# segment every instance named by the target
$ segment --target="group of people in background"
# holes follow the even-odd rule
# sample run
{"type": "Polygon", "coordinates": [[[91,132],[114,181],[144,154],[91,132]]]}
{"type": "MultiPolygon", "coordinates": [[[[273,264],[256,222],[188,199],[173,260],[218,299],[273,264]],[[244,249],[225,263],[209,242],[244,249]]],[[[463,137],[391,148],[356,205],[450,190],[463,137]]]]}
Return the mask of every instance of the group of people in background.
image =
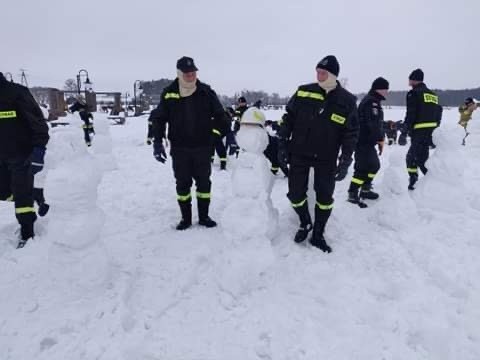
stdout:
{"type": "MultiPolygon", "coordinates": [[[[387,137],[389,145],[397,143],[397,132],[399,145],[406,145],[408,135],[411,140],[406,159],[409,190],[414,190],[420,174],[427,174],[426,162],[433,144],[432,134],[442,121],[442,109],[437,94],[428,88],[421,69],[414,70],[408,78],[411,89],[408,93],[406,115],[403,121],[385,121],[382,104],[388,94],[389,82],[381,76],[374,80],[368,93],[357,106],[357,98],[339,83],[340,64],[335,56],[329,54],[316,65],[316,81],[299,86],[289,101],[281,121],[265,121],[264,126],[270,140],[264,154],[270,160],[272,174],[282,172],[288,179],[288,198],[299,219],[299,226],[293,238],[296,243],[304,243],[311,232],[310,244],[328,254],[332,250],[325,237],[325,229],[334,206],[333,194],[336,182],[344,180],[354,159],[354,170],[348,190],[347,200],[363,209],[368,206],[365,200],[376,200],[381,196],[373,190],[372,184],[380,168],[380,160],[387,137]],[[311,168],[314,176],[315,210],[313,220],[310,213],[307,194],[311,168]]],[[[211,194],[211,169],[215,152],[219,157],[221,170],[226,170],[228,156],[241,156],[241,146],[236,140],[243,114],[248,108],[247,99],[240,97],[236,106],[223,108],[213,88],[197,79],[197,68],[192,57],[182,57],[177,62],[177,78],[164,89],[159,105],[151,113],[148,120],[147,143],[152,144],[155,159],[162,163],[166,163],[167,155],[165,145],[168,141],[176,185],[176,195],[181,217],[175,229],[185,230],[192,226],[192,200],[196,197],[199,225],[209,228],[218,226],[209,213],[211,194]],[[197,191],[192,195],[193,181],[197,191]]],[[[34,175],[43,170],[46,147],[49,139],[47,123],[38,105],[26,87],[6,81],[0,72],[0,200],[14,201],[16,216],[21,228],[18,248],[23,247],[28,240],[34,237],[33,225],[36,219],[34,200],[39,205],[38,214],[44,216],[48,210],[42,188],[34,188],[34,175]]],[[[91,136],[94,132],[92,115],[83,99],[80,95],[69,109],[73,113],[78,111],[83,123],[84,140],[87,146],[91,146],[91,136]]],[[[467,126],[477,105],[474,99],[468,98],[459,109],[461,117],[459,123],[465,130],[465,139],[468,135],[467,126]]],[[[252,105],[261,108],[261,102],[252,105]]]]}

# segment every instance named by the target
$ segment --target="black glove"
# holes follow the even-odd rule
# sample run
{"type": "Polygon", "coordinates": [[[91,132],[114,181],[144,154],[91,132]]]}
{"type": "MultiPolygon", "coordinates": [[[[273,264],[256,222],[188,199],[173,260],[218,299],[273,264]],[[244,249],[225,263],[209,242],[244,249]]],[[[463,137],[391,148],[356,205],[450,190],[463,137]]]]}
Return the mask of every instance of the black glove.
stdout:
{"type": "Polygon", "coordinates": [[[348,172],[348,169],[351,163],[352,163],[352,159],[350,158],[341,158],[338,165],[336,170],[335,181],[342,181],[346,176],[348,172]]]}
{"type": "Polygon", "coordinates": [[[282,139],[279,139],[278,144],[278,151],[277,155],[279,166],[280,168],[284,169],[288,169],[288,161],[289,163],[287,144],[286,140],[282,139]]]}
{"type": "Polygon", "coordinates": [[[407,134],[406,132],[402,132],[399,137],[398,142],[399,145],[404,146],[407,144],[407,134]]]}
{"type": "Polygon", "coordinates": [[[31,163],[31,167],[33,175],[34,175],[42,170],[44,166],[44,158],[46,150],[45,148],[36,146],[35,148],[34,146],[32,153],[30,157],[31,163]]]}
{"type": "Polygon", "coordinates": [[[165,163],[167,156],[165,150],[165,149],[161,140],[155,140],[153,143],[153,153],[156,160],[162,163],[165,163]]]}

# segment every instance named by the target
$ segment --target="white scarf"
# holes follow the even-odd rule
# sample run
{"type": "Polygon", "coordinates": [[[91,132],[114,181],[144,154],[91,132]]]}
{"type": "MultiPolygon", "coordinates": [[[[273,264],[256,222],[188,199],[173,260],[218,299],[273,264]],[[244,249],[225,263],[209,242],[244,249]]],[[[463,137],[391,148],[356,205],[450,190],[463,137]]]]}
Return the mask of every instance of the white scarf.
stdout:
{"type": "Polygon", "coordinates": [[[320,81],[318,82],[319,86],[325,90],[327,94],[331,91],[335,89],[337,86],[337,77],[329,72],[328,73],[328,77],[325,81],[321,82],[320,81]]]}
{"type": "Polygon", "coordinates": [[[195,92],[197,87],[196,85],[197,81],[191,82],[186,82],[183,77],[183,73],[179,70],[177,68],[177,74],[179,82],[179,88],[180,96],[182,97],[186,97],[190,96],[195,92]]]}

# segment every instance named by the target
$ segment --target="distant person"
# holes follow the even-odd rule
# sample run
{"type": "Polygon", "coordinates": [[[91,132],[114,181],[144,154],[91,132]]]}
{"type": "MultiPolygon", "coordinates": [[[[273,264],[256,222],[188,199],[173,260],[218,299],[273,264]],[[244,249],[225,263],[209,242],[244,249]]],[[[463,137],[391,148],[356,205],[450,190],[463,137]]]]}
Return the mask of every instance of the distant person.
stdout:
{"type": "Polygon", "coordinates": [[[460,119],[458,123],[459,125],[463,127],[465,131],[465,135],[462,142],[462,145],[465,145],[466,139],[468,137],[469,133],[467,129],[469,121],[472,119],[472,115],[475,110],[477,109],[478,105],[471,97],[468,97],[463,104],[459,107],[460,119]]]}
{"type": "Polygon", "coordinates": [[[37,219],[34,208],[33,189],[34,175],[43,169],[46,146],[49,140],[48,129],[46,121],[40,108],[28,89],[24,86],[7,81],[1,72],[0,75],[0,199],[15,201],[15,214],[20,227],[20,238],[17,248],[23,248],[27,242],[34,237],[34,223],[37,219]]]}
{"type": "Polygon", "coordinates": [[[392,145],[397,143],[398,132],[401,126],[402,122],[402,120],[398,121],[388,120],[389,121],[384,121],[383,128],[384,126],[384,131],[387,138],[388,144],[388,145],[392,145]]]}
{"type": "Polygon", "coordinates": [[[267,120],[265,122],[265,128],[267,132],[268,136],[268,145],[264,152],[264,154],[271,163],[271,171],[273,175],[277,175],[278,171],[281,170],[286,178],[288,175],[288,167],[281,166],[281,165],[278,159],[278,138],[277,134],[280,127],[277,121],[267,120]]]}
{"type": "Polygon", "coordinates": [[[407,169],[409,176],[409,181],[408,190],[415,190],[414,186],[418,179],[418,168],[425,174],[428,170],[425,165],[429,157],[429,148],[432,143],[432,133],[440,124],[442,116],[442,108],[439,104],[438,96],[434,92],[428,88],[424,82],[424,72],[420,69],[416,69],[409,75],[409,84],[412,88],[407,94],[407,107],[405,119],[401,134],[399,140],[399,145],[406,145],[406,138],[409,133],[411,140],[411,144],[406,157],[407,169]]]}
{"type": "Polygon", "coordinates": [[[196,184],[196,193],[198,209],[199,224],[208,228],[214,227],[218,224],[209,215],[209,208],[211,196],[211,165],[210,161],[216,131],[223,135],[227,133],[230,125],[227,119],[223,108],[215,92],[206,84],[197,79],[197,68],[192,57],[182,57],[177,62],[177,78],[164,89],[160,102],[155,112],[152,112],[154,157],[161,163],[165,163],[166,155],[163,140],[166,136],[166,127],[168,123],[168,137],[171,146],[170,151],[176,184],[177,198],[182,217],[175,229],[184,230],[192,226],[192,215],[191,204],[192,200],[191,189],[194,180],[196,184]]]}
{"type": "Polygon", "coordinates": [[[363,98],[358,107],[358,115],[360,131],[354,157],[355,161],[354,166],[354,172],[348,192],[348,201],[358,205],[363,208],[368,206],[363,202],[364,199],[375,200],[379,198],[379,194],[372,190],[372,182],[380,168],[380,164],[379,155],[383,154],[384,140],[384,134],[383,125],[384,115],[381,102],[385,100],[390,85],[386,79],[379,77],[373,81],[371,88],[366,96],[363,98]]]}
{"type": "Polygon", "coordinates": [[[230,156],[236,154],[238,157],[239,148],[236,139],[236,134],[239,128],[239,121],[235,115],[235,110],[231,107],[226,107],[226,115],[229,121],[230,125],[230,131],[226,135],[225,145],[226,147],[226,151],[230,156]]]}
{"type": "Polygon", "coordinates": [[[72,114],[78,111],[81,119],[84,123],[82,126],[84,133],[84,138],[86,145],[90,147],[92,143],[91,142],[91,135],[95,133],[93,124],[94,123],[90,121],[93,120],[93,115],[89,110],[85,100],[82,95],[77,95],[76,100],[70,107],[69,109],[72,114]]]}

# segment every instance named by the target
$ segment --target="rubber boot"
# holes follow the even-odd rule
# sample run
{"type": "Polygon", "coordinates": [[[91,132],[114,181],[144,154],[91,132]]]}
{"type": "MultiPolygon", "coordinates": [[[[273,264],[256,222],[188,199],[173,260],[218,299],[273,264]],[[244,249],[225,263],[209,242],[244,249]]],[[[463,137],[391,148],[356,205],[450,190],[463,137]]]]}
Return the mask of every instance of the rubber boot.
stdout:
{"type": "Polygon", "coordinates": [[[210,200],[204,199],[198,199],[198,207],[199,225],[204,226],[208,228],[216,227],[217,223],[209,217],[208,212],[209,214],[209,208],[210,200]]]}
{"type": "Polygon", "coordinates": [[[178,230],[185,230],[189,228],[192,224],[192,217],[191,202],[179,202],[182,218],[175,228],[178,230]]]}
{"type": "Polygon", "coordinates": [[[307,201],[301,207],[293,208],[299,217],[300,222],[300,226],[295,235],[294,239],[295,243],[301,243],[306,240],[310,231],[312,231],[313,227],[307,201]]]}
{"type": "Polygon", "coordinates": [[[360,194],[360,198],[363,199],[375,200],[379,198],[379,194],[373,191],[372,190],[372,184],[370,183],[364,183],[361,189],[360,194]]]}

